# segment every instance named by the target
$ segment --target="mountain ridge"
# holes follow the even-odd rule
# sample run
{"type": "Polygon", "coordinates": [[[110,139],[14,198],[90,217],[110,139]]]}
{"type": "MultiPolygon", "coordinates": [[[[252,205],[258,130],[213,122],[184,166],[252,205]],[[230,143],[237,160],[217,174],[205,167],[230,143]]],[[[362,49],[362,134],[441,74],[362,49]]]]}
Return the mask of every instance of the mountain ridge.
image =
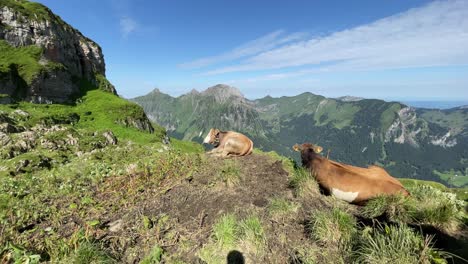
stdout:
{"type": "MultiPolygon", "coordinates": [[[[217,87],[208,88],[210,92],[189,93],[176,97],[161,93],[137,97],[131,100],[141,105],[152,121],[159,123],[167,129],[169,134],[180,139],[201,142],[204,134],[212,127],[243,132],[254,139],[255,146],[267,151],[272,150],[289,157],[294,157],[290,147],[296,143],[311,141],[322,145],[331,151],[331,158],[361,166],[372,164],[383,166],[396,176],[413,178],[437,180],[442,183],[463,186],[468,183],[465,178],[454,180],[442,180],[438,173],[445,173],[451,171],[458,171],[457,175],[467,175],[467,170],[463,160],[468,155],[463,146],[468,146],[467,132],[468,114],[464,109],[446,110],[422,109],[411,107],[399,102],[389,102],[377,99],[367,99],[344,101],[307,92],[294,96],[273,97],[269,96],[253,100],[237,96],[229,96],[230,100],[218,100],[211,94],[217,87]]],[[[223,87],[216,92],[222,93],[223,87]]]]}

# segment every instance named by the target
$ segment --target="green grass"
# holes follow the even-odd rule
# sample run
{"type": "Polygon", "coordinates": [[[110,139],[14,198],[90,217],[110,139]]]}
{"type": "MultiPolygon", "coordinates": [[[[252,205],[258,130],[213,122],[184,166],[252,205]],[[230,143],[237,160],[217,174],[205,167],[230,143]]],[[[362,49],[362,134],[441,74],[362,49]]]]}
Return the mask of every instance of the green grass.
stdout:
{"type": "Polygon", "coordinates": [[[337,208],[330,211],[316,211],[311,215],[311,219],[308,226],[308,230],[311,236],[321,244],[329,246],[334,245],[346,249],[349,245],[353,237],[357,231],[355,218],[352,215],[337,208]]]}
{"type": "Polygon", "coordinates": [[[314,117],[316,124],[320,126],[324,126],[328,124],[333,124],[335,128],[341,129],[348,126],[352,123],[354,115],[361,109],[357,106],[349,103],[342,104],[334,100],[326,99],[316,111],[314,117]]]}
{"type": "Polygon", "coordinates": [[[160,263],[163,255],[164,251],[162,248],[157,245],[153,247],[150,252],[140,263],[141,264],[155,264],[160,263]]]}
{"type": "Polygon", "coordinates": [[[213,235],[216,241],[222,249],[230,248],[234,246],[238,238],[238,232],[237,220],[234,215],[225,215],[214,224],[213,229],[213,235]]]}
{"type": "Polygon", "coordinates": [[[40,47],[34,45],[17,48],[10,45],[4,40],[0,40],[0,73],[6,73],[10,72],[14,69],[18,71],[19,76],[24,79],[24,80],[29,85],[36,75],[46,68],[42,65],[38,63],[41,55],[43,51],[40,47]]]}
{"type": "MultiPolygon", "coordinates": [[[[56,236],[51,236],[44,239],[50,241],[28,239],[30,235],[43,233],[43,227],[37,227],[32,230],[32,234],[19,232],[22,228],[44,222],[55,230],[62,226],[67,216],[74,214],[83,222],[87,229],[93,229],[100,225],[106,216],[126,207],[131,203],[142,203],[146,200],[141,192],[151,186],[155,186],[156,190],[163,180],[170,187],[172,182],[189,177],[201,164],[201,159],[197,153],[182,153],[177,150],[168,151],[160,153],[161,144],[151,144],[145,145],[124,143],[124,145],[107,147],[104,151],[98,151],[92,154],[86,154],[86,158],[69,156],[67,163],[54,165],[52,169],[39,169],[31,173],[25,173],[15,177],[0,174],[0,226],[6,228],[0,230],[0,250],[5,246],[7,241],[30,248],[33,256],[36,252],[46,252],[51,258],[53,262],[59,262],[68,256],[75,243],[56,236]],[[96,189],[107,190],[108,194],[104,200],[96,196],[96,189]],[[123,194],[120,190],[126,190],[123,194]]],[[[89,247],[85,247],[82,252],[73,257],[78,259],[82,255],[88,255],[89,247]]]]}
{"type": "Polygon", "coordinates": [[[447,185],[457,187],[468,187],[468,175],[464,175],[464,173],[457,171],[453,170],[444,172],[434,171],[435,172],[433,173],[440,177],[440,179],[444,181],[447,185]]]}
{"type": "Polygon", "coordinates": [[[466,217],[465,207],[466,205],[464,201],[457,199],[456,194],[442,191],[429,186],[422,187],[411,189],[410,191],[415,200],[414,207],[409,209],[412,217],[416,223],[429,224],[449,230],[457,230],[462,224],[463,217],[466,217]]]}
{"type": "Polygon", "coordinates": [[[263,228],[262,224],[260,220],[257,216],[252,216],[252,215],[241,221],[239,225],[241,233],[240,238],[244,243],[256,253],[260,253],[260,251],[264,248],[266,241],[265,232],[263,228]]]}
{"type": "Polygon", "coordinates": [[[427,263],[446,263],[445,261],[436,250],[432,248],[432,237],[423,237],[415,232],[410,228],[404,225],[397,226],[386,226],[374,229],[370,228],[365,230],[359,240],[359,244],[354,252],[355,263],[399,263],[404,264],[427,263]]]}
{"type": "Polygon", "coordinates": [[[212,231],[211,241],[203,246],[203,247],[198,253],[199,257],[208,264],[224,263],[229,252],[233,250],[237,250],[245,255],[249,255],[254,257],[259,258],[265,254],[264,250],[266,241],[266,235],[261,221],[257,216],[251,215],[239,221],[235,215],[231,214],[227,214],[218,219],[213,226],[212,231]]]}
{"type": "Polygon", "coordinates": [[[380,216],[385,215],[388,220],[396,222],[410,222],[413,220],[410,212],[414,207],[414,202],[411,198],[407,198],[401,195],[393,195],[389,196],[379,196],[369,201],[362,209],[362,213],[365,217],[370,218],[375,218],[380,216]]]}
{"type": "Polygon", "coordinates": [[[446,186],[441,183],[436,182],[432,181],[428,181],[416,179],[398,178],[399,181],[407,188],[411,188],[421,186],[430,186],[436,188],[436,189],[445,190],[447,189],[446,186]]]}
{"type": "Polygon", "coordinates": [[[282,220],[291,218],[295,217],[300,205],[296,203],[288,201],[287,199],[281,197],[271,198],[268,208],[269,215],[274,219],[278,220],[282,220]]]}
{"type": "Polygon", "coordinates": [[[468,120],[466,118],[466,113],[462,110],[449,110],[443,111],[430,109],[426,109],[422,111],[421,117],[429,121],[437,124],[443,127],[454,129],[462,129],[466,128],[468,124],[468,120]]]}
{"type": "Polygon", "coordinates": [[[228,159],[224,160],[223,159],[223,163],[218,174],[218,178],[228,186],[231,187],[237,185],[240,181],[240,177],[241,173],[239,165],[236,160],[228,159]]]}
{"type": "Polygon", "coordinates": [[[365,217],[374,218],[385,214],[390,221],[402,223],[429,224],[448,231],[455,231],[462,226],[463,220],[466,216],[465,208],[466,204],[463,200],[459,200],[455,194],[450,192],[446,192],[428,185],[418,185],[408,189],[411,194],[410,198],[399,195],[393,196],[381,196],[369,201],[363,209],[362,213],[365,217]]]}
{"type": "Polygon", "coordinates": [[[184,141],[173,138],[171,138],[171,143],[174,148],[179,150],[184,153],[200,153],[204,152],[204,150],[203,146],[197,143],[189,141],[184,141]]]}
{"type": "Polygon", "coordinates": [[[396,113],[401,109],[401,105],[399,104],[392,104],[391,106],[384,111],[382,112],[381,117],[380,123],[381,125],[382,131],[387,131],[388,129],[395,119],[396,113]]]}
{"type": "Polygon", "coordinates": [[[98,245],[90,242],[86,242],[81,244],[78,248],[70,257],[63,261],[67,263],[82,264],[106,264],[117,263],[113,258],[98,245]]]}
{"type": "Polygon", "coordinates": [[[28,19],[37,21],[41,21],[46,20],[50,21],[53,19],[57,19],[63,24],[64,22],[59,18],[52,14],[48,8],[43,5],[39,3],[34,2],[25,0],[0,0],[0,6],[6,6],[18,12],[22,15],[28,19]]]}
{"type": "Polygon", "coordinates": [[[318,184],[314,177],[311,174],[310,170],[300,167],[302,168],[297,168],[291,176],[290,174],[290,181],[289,183],[291,187],[295,189],[295,194],[300,197],[307,197],[312,195],[317,195],[320,193],[318,184]]]}
{"type": "Polygon", "coordinates": [[[146,117],[141,107],[134,103],[130,102],[110,93],[90,87],[90,83],[84,82],[80,85],[90,88],[79,101],[76,106],[57,104],[44,105],[22,102],[12,105],[0,105],[0,110],[11,112],[16,109],[24,110],[30,114],[31,118],[20,124],[28,127],[49,122],[69,123],[76,129],[81,129],[89,131],[93,131],[102,132],[110,130],[116,135],[118,139],[124,139],[143,144],[150,143],[160,142],[162,137],[165,133],[164,129],[160,127],[155,127],[155,132],[151,134],[133,127],[127,127],[124,123],[125,120],[145,121],[146,117]],[[79,121],[73,122],[73,116],[78,116],[79,121]]]}

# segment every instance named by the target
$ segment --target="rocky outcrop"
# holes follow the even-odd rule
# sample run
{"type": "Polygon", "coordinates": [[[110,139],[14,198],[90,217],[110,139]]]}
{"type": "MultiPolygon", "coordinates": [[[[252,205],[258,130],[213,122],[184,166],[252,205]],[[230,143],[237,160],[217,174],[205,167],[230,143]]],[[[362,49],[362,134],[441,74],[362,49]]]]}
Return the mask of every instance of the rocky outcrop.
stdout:
{"type": "Polygon", "coordinates": [[[398,115],[397,117],[386,132],[385,137],[385,142],[392,141],[396,143],[403,144],[407,143],[415,147],[419,147],[417,135],[420,135],[423,130],[423,124],[420,123],[418,119],[414,108],[409,107],[405,107],[398,111],[398,115]]]}
{"type": "MultiPolygon", "coordinates": [[[[27,84],[27,89],[21,98],[38,103],[65,102],[70,100],[80,92],[78,84],[72,80],[85,79],[97,86],[101,85],[96,75],[105,76],[105,64],[101,47],[97,44],[66,23],[59,17],[54,14],[46,7],[37,3],[27,3],[23,0],[17,1],[5,0],[0,7],[0,40],[4,40],[10,45],[17,48],[32,45],[42,48],[42,54],[38,63],[44,66],[52,64],[56,67],[45,67],[35,75],[32,81],[27,84]],[[31,4],[37,9],[37,13],[30,13],[31,4]],[[24,4],[28,4],[29,9],[24,8],[24,4]]],[[[15,90],[18,90],[18,81],[22,79],[12,71],[0,77],[0,93],[14,95],[15,90]]],[[[111,92],[115,93],[115,89],[111,87],[106,87],[111,92]]]]}
{"type": "Polygon", "coordinates": [[[116,123],[117,123],[126,127],[132,127],[137,129],[141,131],[144,131],[150,133],[154,133],[154,129],[146,115],[145,115],[141,117],[133,117],[129,116],[124,119],[117,120],[116,123]]]}
{"type": "Polygon", "coordinates": [[[430,141],[433,145],[440,146],[446,148],[454,147],[457,143],[457,142],[456,138],[452,138],[452,134],[451,131],[448,131],[447,133],[442,136],[439,137],[435,136],[431,136],[431,141],[430,141]]]}

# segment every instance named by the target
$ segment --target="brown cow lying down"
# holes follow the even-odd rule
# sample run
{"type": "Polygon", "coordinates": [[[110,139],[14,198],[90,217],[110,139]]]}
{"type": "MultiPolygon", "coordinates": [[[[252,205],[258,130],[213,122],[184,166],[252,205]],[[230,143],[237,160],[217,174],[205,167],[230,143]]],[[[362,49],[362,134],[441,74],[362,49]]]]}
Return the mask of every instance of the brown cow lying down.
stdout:
{"type": "Polygon", "coordinates": [[[302,164],[306,168],[310,169],[320,186],[328,192],[338,198],[351,203],[355,203],[359,204],[377,196],[387,194],[394,194],[401,193],[407,197],[409,194],[398,180],[388,174],[384,169],[377,166],[370,166],[367,168],[362,168],[344,164],[329,160],[318,154],[322,151],[322,147],[307,143],[300,145],[294,145],[293,150],[301,152],[302,164]]]}
{"type": "Polygon", "coordinates": [[[227,131],[225,132],[218,129],[212,128],[204,139],[203,143],[207,143],[212,144],[215,148],[207,153],[207,154],[224,157],[231,156],[243,156],[251,154],[253,149],[253,142],[249,138],[242,134],[237,132],[231,131],[227,131]]]}

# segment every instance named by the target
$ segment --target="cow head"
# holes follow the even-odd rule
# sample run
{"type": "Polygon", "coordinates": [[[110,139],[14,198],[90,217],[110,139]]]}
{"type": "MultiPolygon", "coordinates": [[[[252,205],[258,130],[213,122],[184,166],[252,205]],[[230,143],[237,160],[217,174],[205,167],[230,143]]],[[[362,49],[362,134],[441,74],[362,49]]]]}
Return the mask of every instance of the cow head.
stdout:
{"type": "Polygon", "coordinates": [[[219,135],[220,131],[219,129],[211,128],[206,137],[204,138],[203,143],[215,145],[219,140],[219,135]]]}
{"type": "Polygon", "coordinates": [[[293,147],[293,150],[299,152],[303,153],[312,152],[319,154],[320,153],[323,151],[323,148],[317,145],[316,145],[309,143],[304,143],[300,145],[299,144],[295,144],[293,147]]]}
{"type": "Polygon", "coordinates": [[[318,153],[322,152],[323,148],[309,143],[305,143],[300,145],[296,143],[293,147],[293,150],[301,153],[301,157],[303,166],[309,166],[310,163],[315,157],[318,153]]]}

